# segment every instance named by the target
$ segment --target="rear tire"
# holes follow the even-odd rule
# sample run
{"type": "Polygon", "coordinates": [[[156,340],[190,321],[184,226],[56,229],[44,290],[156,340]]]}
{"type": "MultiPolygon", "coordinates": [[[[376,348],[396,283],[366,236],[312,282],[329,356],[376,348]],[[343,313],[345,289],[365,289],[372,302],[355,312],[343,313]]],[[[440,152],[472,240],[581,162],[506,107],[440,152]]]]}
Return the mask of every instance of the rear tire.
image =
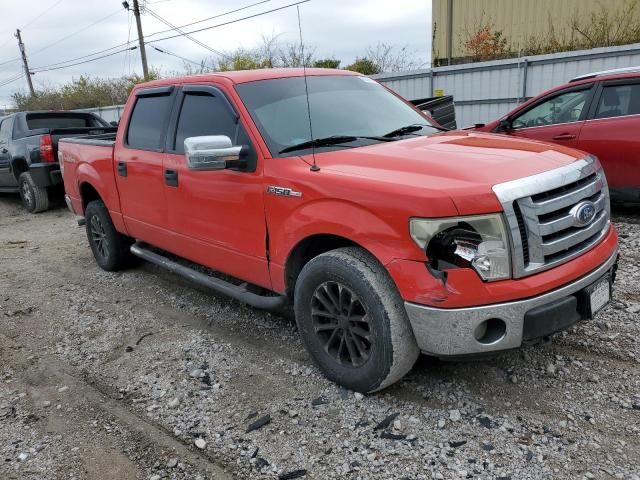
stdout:
{"type": "Polygon", "coordinates": [[[403,302],[394,283],[386,271],[374,257],[360,248],[349,247],[335,250],[319,255],[307,263],[301,272],[295,285],[294,304],[297,324],[302,338],[312,358],[327,378],[349,389],[363,393],[368,393],[383,389],[401,379],[413,366],[420,353],[407,317],[403,302]]]}
{"type": "Polygon", "coordinates": [[[85,210],[86,231],[91,250],[98,265],[105,271],[116,271],[125,268],[133,263],[133,256],[130,252],[130,247],[134,240],[117,232],[110,217],[109,213],[103,202],[98,199],[89,203],[85,210]]]}
{"type": "Polygon", "coordinates": [[[38,213],[48,210],[49,206],[49,200],[48,193],[46,188],[37,186],[29,172],[24,172],[18,177],[19,190],[22,204],[27,211],[31,213],[38,213]]]}

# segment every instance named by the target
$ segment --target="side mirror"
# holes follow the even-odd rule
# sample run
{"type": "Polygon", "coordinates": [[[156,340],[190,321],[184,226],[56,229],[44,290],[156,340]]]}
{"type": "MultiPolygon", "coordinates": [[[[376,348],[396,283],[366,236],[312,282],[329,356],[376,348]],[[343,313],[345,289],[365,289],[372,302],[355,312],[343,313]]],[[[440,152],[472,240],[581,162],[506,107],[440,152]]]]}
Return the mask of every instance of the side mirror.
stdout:
{"type": "Polygon", "coordinates": [[[505,132],[509,131],[513,129],[511,120],[508,118],[501,120],[498,125],[497,130],[499,132],[505,132]]]}
{"type": "Polygon", "coordinates": [[[112,121],[110,122],[109,122],[111,126],[116,127],[118,126],[119,122],[117,121],[112,121]]]}
{"type": "Polygon", "coordinates": [[[184,147],[188,168],[194,170],[220,170],[228,168],[238,168],[246,166],[246,161],[241,159],[243,152],[243,146],[233,146],[230,138],[222,135],[190,137],[184,140],[184,147]]]}

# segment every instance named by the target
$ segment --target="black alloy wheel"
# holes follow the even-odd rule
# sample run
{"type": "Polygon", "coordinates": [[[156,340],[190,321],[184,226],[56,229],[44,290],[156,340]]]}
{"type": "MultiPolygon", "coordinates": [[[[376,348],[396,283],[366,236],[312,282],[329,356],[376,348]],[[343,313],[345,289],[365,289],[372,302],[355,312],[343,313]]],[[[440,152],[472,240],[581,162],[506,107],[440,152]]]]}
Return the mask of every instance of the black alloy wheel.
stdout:
{"type": "Polygon", "coordinates": [[[367,309],[360,299],[347,287],[337,281],[329,281],[320,285],[314,293],[311,302],[311,314],[315,333],[324,345],[324,350],[340,364],[357,368],[365,364],[370,356],[372,345],[372,332],[369,315],[367,309]]]}

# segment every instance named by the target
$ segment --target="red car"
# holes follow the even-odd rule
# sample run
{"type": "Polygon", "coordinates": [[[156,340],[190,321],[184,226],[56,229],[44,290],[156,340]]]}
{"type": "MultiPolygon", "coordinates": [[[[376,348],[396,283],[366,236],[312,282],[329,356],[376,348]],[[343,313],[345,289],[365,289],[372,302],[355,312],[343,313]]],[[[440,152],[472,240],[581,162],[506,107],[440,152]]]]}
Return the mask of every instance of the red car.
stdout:
{"type": "Polygon", "coordinates": [[[499,133],[556,143],[588,152],[598,157],[605,171],[613,200],[624,201],[640,201],[640,67],[632,67],[589,74],[574,78],[569,83],[549,90],[529,100],[498,120],[474,129],[480,131],[499,133]]]}

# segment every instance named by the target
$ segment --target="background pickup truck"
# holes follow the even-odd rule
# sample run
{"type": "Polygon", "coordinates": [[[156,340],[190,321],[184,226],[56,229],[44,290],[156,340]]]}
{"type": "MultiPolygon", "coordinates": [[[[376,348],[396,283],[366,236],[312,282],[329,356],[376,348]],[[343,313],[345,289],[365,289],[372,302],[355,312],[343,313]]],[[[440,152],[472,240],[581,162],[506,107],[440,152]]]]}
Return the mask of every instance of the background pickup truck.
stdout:
{"type": "Polygon", "coordinates": [[[316,364],[328,378],[354,391],[373,392],[392,384],[410,370],[420,352],[445,358],[491,353],[534,342],[596,314],[609,301],[617,263],[617,235],[610,222],[608,184],[597,160],[573,149],[496,135],[464,131],[444,132],[423,113],[371,79],[346,71],[307,69],[276,69],[261,71],[230,72],[157,81],[137,86],[130,95],[116,134],[60,141],[60,158],[70,210],[85,217],[87,238],[98,265],[107,271],[125,268],[132,256],[140,257],[200,284],[258,307],[277,310],[292,308],[303,341],[316,364]],[[224,274],[223,278],[202,272],[201,265],[224,274]]]}
{"type": "Polygon", "coordinates": [[[19,193],[24,207],[30,212],[34,213],[47,210],[49,205],[49,189],[62,183],[57,157],[58,142],[61,138],[91,134],[102,134],[110,131],[115,132],[115,128],[96,115],[89,113],[42,111],[44,112],[19,112],[0,119],[0,192],[19,193]]]}

